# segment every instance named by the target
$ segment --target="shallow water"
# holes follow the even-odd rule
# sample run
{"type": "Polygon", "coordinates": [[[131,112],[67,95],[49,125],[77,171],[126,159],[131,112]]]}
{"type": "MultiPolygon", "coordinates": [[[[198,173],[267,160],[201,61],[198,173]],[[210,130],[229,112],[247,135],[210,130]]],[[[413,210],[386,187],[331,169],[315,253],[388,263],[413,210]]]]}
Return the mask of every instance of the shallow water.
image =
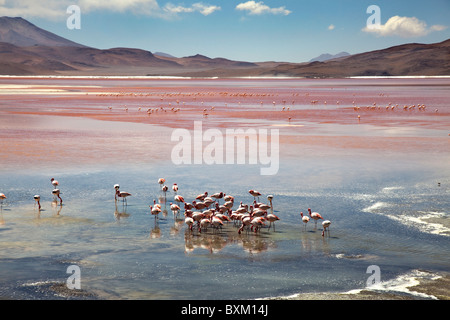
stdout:
{"type": "MultiPolygon", "coordinates": [[[[379,265],[382,279],[387,284],[414,270],[422,269],[437,273],[450,270],[450,228],[448,224],[450,183],[449,154],[438,147],[443,142],[437,142],[435,151],[428,145],[426,153],[421,149],[388,150],[384,152],[369,148],[346,148],[316,144],[282,145],[279,172],[272,176],[260,176],[260,165],[174,165],[167,161],[154,161],[151,155],[155,144],[167,145],[161,152],[170,148],[167,135],[172,131],[144,124],[117,124],[117,132],[133,132],[133,136],[111,145],[109,154],[101,147],[105,161],[87,162],[79,144],[68,145],[65,153],[55,152],[55,163],[33,161],[33,166],[9,163],[7,169],[0,170],[0,192],[7,194],[0,216],[0,296],[22,299],[65,299],[51,290],[47,284],[64,283],[70,275],[66,272],[69,265],[78,265],[81,271],[81,288],[101,299],[253,299],[313,292],[344,292],[366,287],[368,266],[379,265]],[[267,202],[267,194],[273,194],[274,213],[281,218],[272,229],[264,228],[258,233],[244,232],[240,236],[232,223],[225,224],[222,230],[189,231],[182,220],[176,220],[168,207],[175,194],[168,192],[166,197],[167,214],[155,219],[148,210],[154,199],[165,203],[157,182],[163,176],[169,188],[174,182],[180,186],[179,192],[189,203],[197,195],[206,191],[211,194],[222,191],[235,197],[237,205],[241,201],[249,204],[254,200],[247,191],[254,188],[262,193],[261,202],[267,202]],[[308,207],[332,221],[329,234],[321,237],[322,227],[310,221],[304,229],[299,212],[307,213],[308,207]],[[60,183],[63,205],[53,205],[50,180],[53,175],[60,183]],[[118,182],[122,190],[132,193],[126,204],[115,202],[113,186],[118,182]],[[41,194],[42,211],[38,211],[34,204],[33,194],[41,194]],[[128,161],[115,153],[126,150],[127,143],[130,151],[128,161]],[[78,151],[80,155],[80,162],[67,158],[78,151]],[[161,136],[149,135],[157,131],[161,136]]],[[[304,134],[322,136],[417,137],[439,138],[447,134],[446,130],[409,127],[390,128],[373,126],[359,127],[315,123],[316,129],[304,134]]],[[[87,143],[95,141],[95,131],[114,133],[113,123],[82,119],[73,120],[58,124],[78,133],[84,132],[87,143]]],[[[269,87],[300,86],[288,81],[279,82],[271,80],[269,87]]],[[[40,123],[31,126],[45,128],[51,119],[42,115],[40,123]]],[[[98,84],[93,79],[86,84],[98,84]]]]}

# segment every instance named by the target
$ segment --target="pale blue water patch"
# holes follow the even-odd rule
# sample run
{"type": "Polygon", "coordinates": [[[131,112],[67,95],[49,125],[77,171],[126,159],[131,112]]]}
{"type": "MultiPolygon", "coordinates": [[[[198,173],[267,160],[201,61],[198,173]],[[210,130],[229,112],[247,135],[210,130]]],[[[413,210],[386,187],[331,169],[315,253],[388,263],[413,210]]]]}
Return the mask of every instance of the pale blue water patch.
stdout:
{"type": "MultiPolygon", "coordinates": [[[[366,269],[370,264],[380,265],[383,279],[393,278],[402,272],[419,268],[437,271],[448,270],[448,236],[429,232],[367,209],[380,201],[401,210],[403,215],[416,214],[420,211],[448,211],[447,178],[438,189],[434,175],[424,180],[422,172],[393,172],[396,168],[371,166],[371,174],[361,175],[364,170],[340,160],[324,166],[322,161],[305,158],[300,166],[285,162],[277,176],[265,177],[257,175],[258,168],[251,166],[175,166],[116,168],[81,174],[63,174],[58,177],[64,200],[62,208],[51,206],[51,187],[47,177],[1,173],[2,190],[14,183],[2,211],[1,246],[2,287],[0,295],[35,299],[52,297],[51,292],[43,292],[26,285],[44,281],[65,282],[67,265],[76,264],[82,269],[82,289],[97,292],[102,298],[141,299],[228,299],[255,298],[304,292],[343,291],[364,287],[367,278],[366,269]],[[175,222],[170,211],[157,222],[149,213],[149,205],[161,196],[157,182],[159,177],[165,177],[168,186],[175,182],[180,186],[179,193],[189,201],[206,190],[212,193],[223,191],[234,196],[237,202],[251,203],[254,199],[246,192],[253,187],[263,193],[261,200],[265,202],[268,194],[274,194],[274,211],[282,219],[277,222],[275,231],[264,228],[258,235],[248,232],[238,235],[236,227],[229,223],[222,231],[189,232],[182,221],[175,222]],[[307,213],[308,206],[332,221],[329,237],[322,237],[320,223],[316,228],[311,220],[304,231],[299,212],[307,213]],[[123,190],[133,193],[125,207],[120,201],[115,207],[113,187],[118,182],[123,190]],[[40,190],[44,210],[38,215],[32,197],[36,190],[40,190]],[[342,172],[352,169],[354,173],[341,180],[333,167],[342,172]],[[331,179],[327,179],[320,170],[314,170],[315,165],[325,169],[331,179]]],[[[167,205],[174,197],[171,192],[167,197],[167,205]]]]}

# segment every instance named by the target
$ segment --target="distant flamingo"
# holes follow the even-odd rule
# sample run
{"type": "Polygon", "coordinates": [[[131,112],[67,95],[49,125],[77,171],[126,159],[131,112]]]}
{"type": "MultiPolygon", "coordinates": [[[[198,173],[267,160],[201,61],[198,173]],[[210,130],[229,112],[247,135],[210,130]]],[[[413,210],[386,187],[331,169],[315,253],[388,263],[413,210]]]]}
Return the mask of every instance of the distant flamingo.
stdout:
{"type": "Polygon", "coordinates": [[[39,210],[41,210],[40,199],[40,195],[35,195],[34,197],[35,203],[35,207],[37,203],[38,205],[39,210]]]}
{"type": "Polygon", "coordinates": [[[150,206],[151,214],[155,216],[155,219],[157,219],[159,214],[161,211],[161,209],[157,207],[150,206]]]}
{"type": "Polygon", "coordinates": [[[222,228],[223,224],[223,221],[217,216],[213,216],[211,219],[211,223],[216,229],[221,228],[222,228]]]}
{"type": "Polygon", "coordinates": [[[216,199],[217,201],[222,198],[223,198],[224,195],[223,192],[219,192],[221,193],[216,193],[212,195],[211,196],[211,197],[216,199]]]}
{"type": "Polygon", "coordinates": [[[178,190],[178,186],[175,182],[172,187],[172,189],[174,192],[176,194],[178,190]]]}
{"type": "Polygon", "coordinates": [[[271,210],[272,214],[273,212],[273,206],[272,201],[274,196],[272,195],[268,195],[267,198],[269,202],[271,210]]]}
{"type": "Polygon", "coordinates": [[[253,190],[249,190],[249,193],[254,197],[255,201],[257,196],[258,198],[258,202],[259,200],[259,196],[261,196],[261,193],[257,191],[252,189],[253,190]]]}
{"type": "Polygon", "coordinates": [[[266,219],[263,217],[253,217],[255,218],[251,219],[251,222],[250,222],[252,226],[251,227],[256,234],[261,228],[261,227],[265,225],[264,220],[266,219]]]}
{"type": "Polygon", "coordinates": [[[180,195],[175,195],[174,198],[175,201],[179,203],[183,203],[185,202],[184,198],[180,195]]]}
{"type": "Polygon", "coordinates": [[[203,193],[205,194],[198,194],[200,195],[196,196],[196,200],[198,200],[202,201],[208,196],[208,192],[203,193]]]}
{"type": "Polygon", "coordinates": [[[0,206],[2,207],[4,199],[6,199],[7,198],[5,194],[4,193],[0,193],[0,206]]]}
{"type": "Polygon", "coordinates": [[[174,218],[178,216],[178,214],[181,210],[181,209],[178,205],[171,203],[170,204],[170,208],[173,213],[174,217],[174,218]]]}
{"type": "Polygon", "coordinates": [[[161,189],[164,184],[166,180],[163,178],[159,178],[158,180],[158,184],[160,185],[161,189]]]}
{"type": "Polygon", "coordinates": [[[127,197],[132,195],[133,194],[123,191],[119,191],[120,187],[117,183],[114,187],[116,191],[115,196],[115,200],[117,200],[117,198],[123,198],[122,201],[122,202],[127,203],[126,197],[127,199],[127,197]]]}
{"type": "Polygon", "coordinates": [[[318,213],[316,212],[311,212],[311,210],[312,209],[308,208],[309,216],[315,221],[315,225],[317,225],[317,220],[322,219],[324,218],[318,213]]]}
{"type": "Polygon", "coordinates": [[[51,182],[54,189],[56,189],[59,184],[59,182],[53,178],[51,178],[51,182]]]}
{"type": "Polygon", "coordinates": [[[310,218],[307,216],[303,216],[303,212],[300,213],[300,214],[302,218],[302,222],[304,223],[305,230],[308,222],[309,222],[310,218]]]}
{"type": "Polygon", "coordinates": [[[185,218],[185,222],[188,226],[190,231],[194,230],[193,229],[193,226],[194,222],[193,218],[189,216],[186,216],[185,218]]]}
{"type": "Polygon", "coordinates": [[[277,216],[273,214],[268,214],[265,218],[268,222],[269,220],[269,231],[272,224],[273,224],[274,232],[275,230],[275,221],[279,220],[281,219],[277,216]]]}
{"type": "Polygon", "coordinates": [[[203,229],[207,230],[208,226],[211,224],[211,220],[207,218],[204,218],[200,220],[199,233],[203,229]]]}
{"type": "Polygon", "coordinates": [[[61,197],[60,196],[60,190],[58,189],[53,189],[52,194],[54,195],[54,199],[56,203],[56,197],[59,198],[60,202],[61,205],[62,203],[63,202],[61,197]]]}
{"type": "Polygon", "coordinates": [[[241,234],[241,233],[244,229],[244,228],[249,226],[251,223],[252,219],[250,215],[246,215],[242,217],[241,223],[242,223],[240,228],[238,229],[238,233],[241,234]]]}
{"type": "Polygon", "coordinates": [[[329,227],[331,223],[331,221],[327,220],[326,220],[322,222],[323,229],[322,234],[322,238],[327,230],[329,235],[329,227]]]}

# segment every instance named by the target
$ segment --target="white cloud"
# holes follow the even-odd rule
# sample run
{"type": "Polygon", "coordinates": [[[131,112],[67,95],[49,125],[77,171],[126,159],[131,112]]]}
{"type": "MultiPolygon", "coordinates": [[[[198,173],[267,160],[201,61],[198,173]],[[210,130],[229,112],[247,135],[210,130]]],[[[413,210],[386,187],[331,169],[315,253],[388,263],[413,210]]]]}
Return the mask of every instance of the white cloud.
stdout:
{"type": "Polygon", "coordinates": [[[415,17],[407,17],[393,16],[383,25],[369,27],[367,26],[361,30],[365,31],[363,32],[373,33],[380,36],[398,36],[406,38],[411,37],[417,37],[424,36],[434,31],[440,31],[446,29],[446,26],[436,25],[430,26],[429,28],[425,22],[420,20],[415,17]]]}
{"type": "Polygon", "coordinates": [[[186,7],[179,5],[177,6],[171,3],[169,3],[164,6],[163,10],[168,13],[170,14],[189,13],[196,12],[200,12],[201,14],[206,16],[211,14],[215,12],[216,11],[221,10],[221,7],[213,5],[209,5],[201,3],[195,3],[190,7],[186,7]]]}
{"type": "Polygon", "coordinates": [[[18,16],[26,18],[35,17],[57,20],[67,19],[66,8],[75,3],[81,8],[81,14],[100,11],[121,13],[128,12],[138,15],[143,15],[162,18],[169,18],[183,12],[187,13],[198,12],[206,16],[221,9],[217,6],[204,4],[199,2],[194,4],[190,7],[186,7],[169,3],[162,8],[159,5],[157,0],[80,0],[76,1],[72,0],[45,0],[41,1],[31,0],[0,0],[0,16],[18,16]]]}
{"type": "Polygon", "coordinates": [[[251,15],[273,14],[289,15],[292,11],[288,10],[283,6],[278,8],[271,8],[263,3],[264,2],[246,1],[248,2],[238,4],[236,7],[237,10],[246,11],[251,15]]]}
{"type": "Polygon", "coordinates": [[[332,24],[328,26],[328,30],[334,30],[335,28],[336,27],[332,24]]]}

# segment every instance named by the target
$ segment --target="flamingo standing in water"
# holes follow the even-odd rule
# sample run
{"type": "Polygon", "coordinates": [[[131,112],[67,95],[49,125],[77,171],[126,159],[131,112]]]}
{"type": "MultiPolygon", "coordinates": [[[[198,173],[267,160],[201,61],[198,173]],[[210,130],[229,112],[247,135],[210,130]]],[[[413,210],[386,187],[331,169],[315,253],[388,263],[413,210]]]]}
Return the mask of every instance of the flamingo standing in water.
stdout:
{"type": "Polygon", "coordinates": [[[329,235],[329,227],[331,223],[331,221],[327,220],[326,220],[322,222],[323,229],[322,233],[322,237],[323,237],[325,232],[327,231],[329,235]]]}
{"type": "Polygon", "coordinates": [[[54,195],[54,199],[56,203],[56,197],[59,198],[60,202],[61,206],[62,205],[62,201],[63,202],[61,197],[60,196],[60,190],[58,189],[53,189],[52,194],[54,195]]]}
{"type": "Polygon", "coordinates": [[[151,211],[151,214],[155,216],[155,220],[158,219],[158,216],[161,211],[162,210],[158,207],[149,206],[151,211]]]}
{"type": "Polygon", "coordinates": [[[221,193],[216,193],[212,195],[211,196],[211,197],[216,199],[218,201],[222,198],[223,198],[224,195],[223,192],[219,192],[221,193]]]}
{"type": "Polygon", "coordinates": [[[6,199],[7,198],[5,194],[4,193],[0,193],[0,206],[2,207],[4,199],[6,199]]]}
{"type": "Polygon", "coordinates": [[[311,212],[311,210],[312,209],[308,208],[309,216],[315,221],[315,225],[317,225],[317,220],[322,219],[324,218],[318,213],[316,212],[311,212]]]}
{"type": "Polygon", "coordinates": [[[41,210],[40,199],[40,195],[34,195],[35,205],[35,207],[37,203],[38,205],[39,210],[41,210]]]}
{"type": "Polygon", "coordinates": [[[51,178],[51,182],[54,189],[56,189],[59,184],[59,182],[53,178],[51,178]]]}
{"type": "Polygon", "coordinates": [[[302,218],[302,222],[304,223],[305,231],[306,229],[307,223],[309,222],[310,218],[307,216],[303,216],[303,212],[300,213],[300,214],[302,218]]]}
{"type": "Polygon", "coordinates": [[[264,218],[268,221],[269,221],[269,231],[271,226],[273,223],[274,232],[275,230],[275,221],[279,220],[281,219],[277,216],[271,213],[272,214],[266,214],[268,215],[264,218]]]}
{"type": "Polygon", "coordinates": [[[163,178],[159,178],[158,180],[158,184],[160,185],[161,189],[164,184],[166,180],[163,178]]]}
{"type": "Polygon", "coordinates": [[[273,206],[272,202],[273,198],[273,195],[268,195],[267,198],[269,202],[271,210],[272,214],[273,212],[273,206]]]}
{"type": "Polygon", "coordinates": [[[175,182],[172,187],[172,191],[173,190],[175,194],[177,194],[178,188],[178,186],[175,182]]]}
{"type": "Polygon", "coordinates": [[[127,203],[126,197],[127,199],[127,197],[132,195],[133,194],[123,191],[119,191],[120,187],[117,183],[114,187],[116,191],[115,196],[115,200],[117,200],[117,198],[124,198],[121,200],[125,203],[127,203]]]}
{"type": "Polygon", "coordinates": [[[256,199],[257,196],[258,198],[258,202],[259,200],[259,196],[261,196],[261,193],[257,191],[252,189],[253,190],[249,190],[249,192],[254,198],[255,201],[256,199]]]}
{"type": "Polygon", "coordinates": [[[181,210],[181,209],[178,205],[171,203],[170,204],[170,208],[173,213],[175,219],[178,215],[178,214],[181,210]]]}

